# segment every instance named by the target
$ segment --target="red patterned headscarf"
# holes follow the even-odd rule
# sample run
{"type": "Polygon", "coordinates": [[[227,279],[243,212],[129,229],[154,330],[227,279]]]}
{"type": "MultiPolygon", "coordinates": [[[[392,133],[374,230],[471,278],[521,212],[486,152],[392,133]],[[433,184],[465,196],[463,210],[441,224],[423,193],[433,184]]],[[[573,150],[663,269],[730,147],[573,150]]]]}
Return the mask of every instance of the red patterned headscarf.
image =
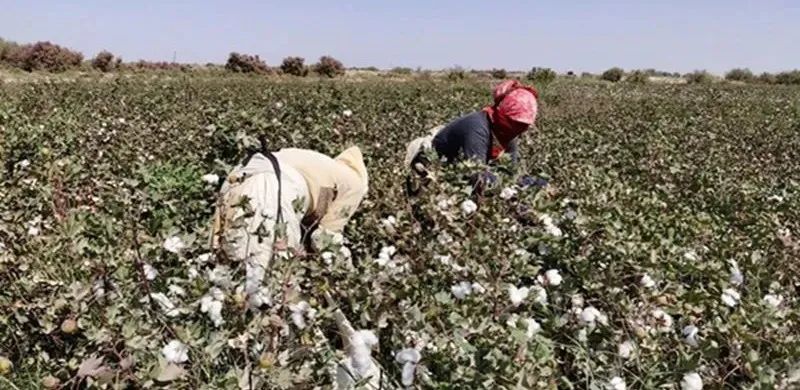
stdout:
{"type": "Polygon", "coordinates": [[[497,142],[492,144],[491,159],[498,158],[509,145],[511,141],[524,132],[535,122],[538,109],[538,93],[535,88],[523,84],[516,80],[508,80],[497,85],[493,91],[494,104],[483,109],[489,116],[492,123],[492,132],[497,142]]]}

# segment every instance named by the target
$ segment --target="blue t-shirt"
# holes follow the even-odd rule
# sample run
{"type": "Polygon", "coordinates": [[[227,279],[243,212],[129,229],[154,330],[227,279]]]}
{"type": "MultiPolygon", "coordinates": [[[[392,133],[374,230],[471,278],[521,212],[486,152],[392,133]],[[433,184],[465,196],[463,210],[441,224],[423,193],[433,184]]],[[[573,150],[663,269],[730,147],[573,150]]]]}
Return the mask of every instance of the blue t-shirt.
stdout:
{"type": "MultiPolygon", "coordinates": [[[[461,117],[450,123],[437,133],[432,142],[434,148],[441,157],[445,157],[449,161],[456,161],[464,157],[485,163],[490,160],[492,141],[491,125],[488,114],[482,110],[461,117]]],[[[517,163],[518,157],[516,140],[512,140],[506,152],[510,153],[513,161],[517,163]]]]}

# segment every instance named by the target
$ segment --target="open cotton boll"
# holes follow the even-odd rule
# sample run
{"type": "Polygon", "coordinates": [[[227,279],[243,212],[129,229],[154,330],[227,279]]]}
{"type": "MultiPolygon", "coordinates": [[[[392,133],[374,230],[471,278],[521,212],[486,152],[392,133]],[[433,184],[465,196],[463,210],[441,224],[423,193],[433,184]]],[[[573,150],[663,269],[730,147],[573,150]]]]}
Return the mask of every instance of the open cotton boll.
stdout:
{"type": "Polygon", "coordinates": [[[311,308],[307,301],[301,301],[294,304],[289,304],[289,309],[291,312],[291,317],[292,321],[298,329],[305,329],[307,325],[306,322],[306,317],[313,318],[316,313],[316,310],[311,308]]]}
{"type": "Polygon", "coordinates": [[[702,390],[703,386],[702,379],[696,372],[690,372],[692,373],[685,374],[680,382],[681,390],[702,390]]]}
{"type": "Polygon", "coordinates": [[[558,269],[551,269],[546,271],[544,275],[539,275],[538,281],[542,284],[546,286],[556,286],[560,285],[563,279],[558,269]]]}
{"type": "Polygon", "coordinates": [[[730,261],[730,274],[729,281],[731,284],[736,286],[744,284],[744,277],[736,262],[734,261],[730,261]]]}
{"type": "Polygon", "coordinates": [[[672,331],[673,319],[669,314],[664,311],[660,309],[656,309],[651,312],[652,316],[655,321],[658,332],[666,333],[672,331]]]}
{"type": "Polygon", "coordinates": [[[481,284],[477,282],[473,282],[471,285],[472,291],[477,294],[482,294],[486,292],[486,290],[481,284]]]}
{"type": "Polygon", "coordinates": [[[534,302],[541,305],[546,305],[548,300],[548,296],[546,291],[543,287],[539,286],[534,286],[529,289],[534,298],[534,302]]]}
{"type": "Polygon", "coordinates": [[[500,196],[502,199],[507,200],[512,198],[517,195],[517,190],[511,187],[506,187],[501,191],[500,196]]]}
{"type": "Polygon", "coordinates": [[[521,304],[528,296],[530,289],[527,287],[522,287],[518,288],[510,284],[508,288],[509,298],[513,306],[517,306],[521,304]]]}
{"type": "Polygon", "coordinates": [[[721,299],[724,304],[730,307],[735,307],[739,303],[740,299],[740,294],[736,291],[732,289],[728,288],[729,289],[724,289],[721,295],[721,299]]]}
{"type": "Polygon", "coordinates": [[[321,257],[326,265],[331,265],[333,262],[335,256],[333,252],[328,251],[321,253],[321,257]]]}
{"type": "Polygon", "coordinates": [[[182,311],[176,307],[174,303],[163,293],[151,293],[150,296],[161,308],[168,317],[175,317],[181,314],[182,311]]]}
{"type": "Polygon", "coordinates": [[[625,359],[629,359],[632,355],[635,350],[636,346],[635,345],[632,341],[628,340],[618,345],[618,354],[621,358],[625,359]]]}
{"type": "Polygon", "coordinates": [[[547,233],[555,237],[563,237],[563,232],[559,227],[555,225],[551,217],[547,214],[543,214],[539,219],[547,233]]]}
{"type": "Polygon", "coordinates": [[[179,236],[171,236],[165,240],[163,244],[163,248],[169,252],[177,254],[187,247],[186,245],[179,236]]]}
{"type": "Polygon", "coordinates": [[[420,352],[414,348],[407,348],[398,352],[395,357],[396,361],[403,366],[401,376],[401,383],[407,387],[412,386],[414,381],[415,375],[416,367],[421,357],[420,352]]]}
{"type": "Polygon", "coordinates": [[[533,337],[533,336],[541,331],[541,326],[535,319],[531,318],[527,318],[522,320],[522,321],[526,327],[526,335],[529,339],[533,337]]]}
{"type": "Polygon", "coordinates": [[[451,289],[452,294],[458,299],[463,299],[472,293],[472,284],[463,280],[462,282],[452,286],[451,289]]]}
{"type": "Polygon", "coordinates": [[[207,174],[202,176],[202,181],[203,181],[208,184],[213,185],[214,185],[218,184],[219,180],[219,176],[215,174],[211,173],[212,174],[207,174]]]}
{"type": "Polygon", "coordinates": [[[696,326],[692,325],[686,325],[682,330],[682,334],[684,342],[689,345],[694,347],[698,347],[698,343],[697,336],[700,330],[696,326]]]}
{"type": "Polygon", "coordinates": [[[150,281],[154,280],[157,276],[158,272],[154,267],[147,263],[145,263],[142,265],[145,278],[146,280],[150,281]]]}
{"type": "Polygon", "coordinates": [[[351,350],[350,356],[353,367],[357,373],[363,377],[372,370],[374,364],[371,357],[371,352],[372,348],[378,345],[378,338],[371,330],[359,330],[355,332],[350,340],[351,350]]]}
{"type": "Polygon", "coordinates": [[[201,312],[206,313],[213,323],[216,328],[224,324],[224,320],[221,313],[222,313],[224,294],[218,288],[214,288],[209,293],[201,298],[200,303],[200,308],[201,312]]]}
{"type": "Polygon", "coordinates": [[[607,316],[594,307],[590,306],[585,308],[580,312],[579,317],[580,322],[589,327],[594,327],[598,322],[602,325],[607,325],[608,320],[607,316]]]}
{"type": "Polygon", "coordinates": [[[650,289],[655,287],[656,283],[648,274],[644,274],[641,278],[640,281],[640,285],[641,285],[646,288],[650,289]]]}
{"type": "Polygon", "coordinates": [[[762,302],[763,302],[767,305],[773,308],[777,308],[781,305],[783,301],[783,297],[780,295],[771,294],[767,294],[762,298],[762,302]]]}
{"type": "Polygon", "coordinates": [[[178,364],[183,363],[189,360],[188,355],[188,348],[185,344],[178,340],[173,339],[166,345],[162,349],[162,354],[168,362],[178,364]]]}
{"type": "Polygon", "coordinates": [[[621,377],[617,376],[612,378],[611,379],[607,386],[607,390],[626,390],[626,383],[621,377]]]}
{"type": "Polygon", "coordinates": [[[467,199],[467,200],[463,201],[461,205],[461,209],[464,215],[466,216],[470,215],[476,211],[477,211],[477,204],[471,200],[467,199]]]}

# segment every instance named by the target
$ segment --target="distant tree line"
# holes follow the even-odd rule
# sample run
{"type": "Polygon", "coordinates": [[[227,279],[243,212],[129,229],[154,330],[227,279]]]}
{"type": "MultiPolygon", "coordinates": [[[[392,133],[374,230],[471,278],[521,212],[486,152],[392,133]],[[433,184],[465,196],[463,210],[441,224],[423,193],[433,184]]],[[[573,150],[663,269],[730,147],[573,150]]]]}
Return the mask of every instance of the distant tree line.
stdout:
{"type": "MultiPolygon", "coordinates": [[[[191,65],[172,62],[155,62],[142,60],[125,64],[121,58],[106,50],[100,52],[86,62],[82,53],[60,45],[45,41],[28,44],[20,44],[0,38],[0,67],[20,69],[26,71],[63,72],[68,70],[89,68],[102,72],[110,72],[119,70],[146,71],[150,70],[187,71],[191,69],[191,65]]],[[[346,69],[342,62],[330,56],[322,56],[317,63],[307,66],[303,57],[286,57],[278,68],[269,67],[258,55],[241,54],[234,52],[229,54],[224,70],[237,73],[274,74],[280,73],[300,77],[308,76],[310,72],[326,77],[336,77],[344,75],[346,69]]]]}
{"type": "MultiPolygon", "coordinates": [[[[163,70],[168,71],[187,71],[192,69],[191,65],[172,62],[139,61],[126,63],[119,57],[106,50],[102,51],[86,62],[82,53],[47,41],[22,44],[0,38],[0,67],[13,68],[29,71],[61,72],[73,69],[93,69],[100,72],[111,72],[120,70],[137,71],[163,70]]],[[[223,69],[229,72],[270,75],[275,74],[283,74],[298,77],[305,77],[312,73],[325,77],[335,78],[344,75],[346,69],[342,62],[330,56],[323,56],[314,64],[306,65],[304,58],[295,56],[285,57],[278,67],[270,67],[260,56],[231,52],[223,69]]],[[[698,84],[711,82],[717,78],[704,70],[683,74],[649,69],[626,71],[618,67],[613,67],[597,76],[585,72],[579,77],[586,78],[596,78],[610,82],[626,82],[638,84],[646,83],[655,77],[684,78],[687,83],[698,84]]],[[[796,70],[777,73],[764,73],[757,75],[745,68],[735,68],[724,74],[724,79],[731,82],[748,83],[800,85],[800,70],[796,70]]],[[[471,75],[501,79],[509,78],[509,72],[502,68],[485,71],[473,70],[469,71],[457,66],[446,71],[447,78],[455,81],[462,80],[471,75]]],[[[525,79],[537,84],[548,84],[559,76],[553,69],[544,67],[534,67],[524,75],[525,79]]],[[[410,75],[416,72],[421,75],[429,76],[431,72],[420,69],[415,70],[405,67],[395,67],[388,73],[394,75],[410,75]]],[[[564,75],[569,78],[578,77],[574,72],[570,71],[564,75]]],[[[379,71],[374,67],[369,67],[362,70],[379,71]]],[[[207,64],[207,67],[218,68],[217,64],[207,64]]]]}

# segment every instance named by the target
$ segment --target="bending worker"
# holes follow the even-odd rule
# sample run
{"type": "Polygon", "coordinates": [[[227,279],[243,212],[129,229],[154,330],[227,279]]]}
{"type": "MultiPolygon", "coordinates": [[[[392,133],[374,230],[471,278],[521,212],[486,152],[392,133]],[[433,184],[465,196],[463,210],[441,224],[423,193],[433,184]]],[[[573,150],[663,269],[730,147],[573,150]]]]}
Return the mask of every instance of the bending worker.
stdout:
{"type": "Polygon", "coordinates": [[[253,154],[229,174],[221,189],[212,231],[212,246],[230,259],[244,262],[246,267],[245,291],[251,306],[258,307],[269,300],[262,285],[264,277],[272,259],[273,247],[294,248],[310,243],[311,233],[318,228],[329,233],[341,233],[367,193],[368,185],[368,175],[359,147],[351,147],[334,158],[311,150],[289,148],[270,154],[262,145],[262,151],[253,154]]]}
{"type": "Polygon", "coordinates": [[[450,163],[463,158],[473,159],[485,163],[498,159],[504,153],[509,153],[514,161],[518,161],[517,138],[528,130],[535,121],[538,109],[538,92],[532,87],[526,86],[515,80],[510,80],[498,84],[493,91],[493,104],[482,109],[459,118],[444,126],[440,126],[431,130],[430,135],[416,139],[408,144],[405,163],[416,170],[423,169],[422,152],[427,148],[435,149],[439,157],[446,158],[450,163]]]}

